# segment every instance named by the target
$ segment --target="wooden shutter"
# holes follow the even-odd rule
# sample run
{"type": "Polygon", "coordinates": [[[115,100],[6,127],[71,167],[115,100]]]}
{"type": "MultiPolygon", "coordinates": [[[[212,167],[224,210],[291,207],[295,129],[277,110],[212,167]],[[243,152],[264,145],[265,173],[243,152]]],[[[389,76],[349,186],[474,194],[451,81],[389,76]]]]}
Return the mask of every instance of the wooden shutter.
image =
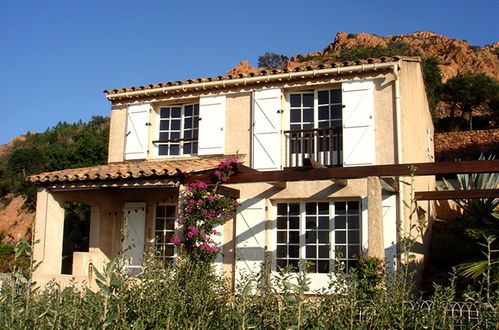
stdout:
{"type": "Polygon", "coordinates": [[[258,170],[276,170],[280,169],[281,136],[280,137],[281,121],[281,93],[281,89],[266,89],[264,90],[258,90],[253,93],[252,136],[252,167],[258,170]]]}
{"type": "Polygon", "coordinates": [[[145,226],[146,202],[136,202],[134,203],[125,203],[123,211],[126,225],[126,234],[123,243],[124,254],[126,259],[126,265],[134,275],[141,271],[143,259],[145,238],[145,226]]]}
{"type": "Polygon", "coordinates": [[[208,96],[200,98],[200,111],[199,130],[198,153],[200,155],[224,154],[225,146],[225,129],[226,107],[226,98],[224,94],[219,96],[208,96]]]}
{"type": "Polygon", "coordinates": [[[369,80],[355,81],[347,82],[342,84],[343,114],[343,165],[348,166],[371,165],[375,164],[375,145],[374,122],[374,105],[373,82],[369,80]]]}
{"type": "Polygon", "coordinates": [[[236,285],[245,275],[259,273],[261,264],[264,260],[265,234],[265,199],[261,198],[252,198],[239,201],[241,205],[238,210],[236,217],[236,278],[236,285]]]}
{"type": "Polygon", "coordinates": [[[150,104],[147,103],[143,104],[129,105],[127,115],[127,123],[125,137],[125,160],[139,159],[143,159],[147,158],[149,130],[150,104]]]}
{"type": "Polygon", "coordinates": [[[397,251],[396,247],[397,243],[396,206],[397,199],[396,195],[391,195],[383,194],[382,197],[383,226],[383,228],[385,257],[387,261],[387,270],[392,271],[394,270],[394,260],[397,251]]]}

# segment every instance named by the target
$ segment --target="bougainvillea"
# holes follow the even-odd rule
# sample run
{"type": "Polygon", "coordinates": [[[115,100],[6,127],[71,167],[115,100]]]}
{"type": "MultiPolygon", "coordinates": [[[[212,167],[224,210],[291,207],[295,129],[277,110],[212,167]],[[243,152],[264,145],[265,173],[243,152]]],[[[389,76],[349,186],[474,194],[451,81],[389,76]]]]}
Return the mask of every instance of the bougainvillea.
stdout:
{"type": "Polygon", "coordinates": [[[215,228],[224,224],[233,217],[239,204],[232,198],[217,193],[217,189],[220,184],[226,182],[234,172],[233,164],[240,164],[237,158],[229,158],[219,164],[214,173],[216,180],[216,184],[210,188],[206,183],[202,182],[185,185],[185,190],[182,197],[183,203],[179,211],[179,217],[177,221],[183,228],[183,234],[181,238],[174,236],[171,241],[176,245],[181,246],[189,259],[205,263],[211,263],[215,261],[217,255],[220,251],[220,247],[217,243],[216,237],[222,235],[215,228]]]}
{"type": "Polygon", "coordinates": [[[358,260],[358,264],[353,273],[355,274],[360,292],[370,298],[378,292],[382,291],[384,287],[386,273],[385,262],[383,258],[371,256],[368,256],[366,251],[362,251],[362,252],[353,256],[358,260]]]}

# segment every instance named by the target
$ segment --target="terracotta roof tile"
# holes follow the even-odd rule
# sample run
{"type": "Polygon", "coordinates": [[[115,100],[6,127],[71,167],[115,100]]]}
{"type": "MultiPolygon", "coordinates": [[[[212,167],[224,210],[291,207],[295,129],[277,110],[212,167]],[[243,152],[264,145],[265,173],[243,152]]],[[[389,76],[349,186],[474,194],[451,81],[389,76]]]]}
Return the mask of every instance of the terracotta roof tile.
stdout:
{"type": "MultiPolygon", "coordinates": [[[[197,82],[206,82],[226,80],[230,80],[235,78],[239,79],[246,77],[254,77],[258,75],[265,76],[269,76],[283,73],[287,73],[290,71],[286,68],[280,68],[276,69],[262,70],[257,73],[252,72],[247,74],[243,74],[239,73],[236,77],[232,75],[182,80],[184,81],[173,81],[162,83],[150,84],[146,86],[138,86],[127,88],[107,89],[103,91],[109,95],[127,92],[152,89],[160,87],[188,85],[197,82]]],[[[302,66],[298,66],[291,70],[292,71],[297,72],[327,69],[332,68],[353,66],[357,65],[378,63],[395,62],[402,60],[414,60],[416,57],[396,56],[391,57],[369,58],[364,60],[348,61],[343,62],[323,63],[312,66],[308,65],[302,66]]]]}
{"type": "Polygon", "coordinates": [[[131,178],[164,177],[173,177],[183,173],[199,172],[216,168],[219,163],[230,156],[222,156],[220,157],[210,157],[208,158],[200,157],[185,159],[175,159],[148,161],[136,161],[117,163],[113,163],[82,168],[70,169],[42,173],[34,175],[28,177],[27,180],[34,182],[59,182],[76,181],[99,180],[107,180],[131,178]]]}

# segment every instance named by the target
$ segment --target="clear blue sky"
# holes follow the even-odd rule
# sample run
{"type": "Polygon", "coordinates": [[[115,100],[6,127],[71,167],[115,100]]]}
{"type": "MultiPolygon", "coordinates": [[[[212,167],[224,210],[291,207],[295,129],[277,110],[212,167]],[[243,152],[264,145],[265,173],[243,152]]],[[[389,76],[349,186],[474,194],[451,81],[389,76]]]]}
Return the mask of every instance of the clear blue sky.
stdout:
{"type": "Polygon", "coordinates": [[[268,0],[236,1],[180,1],[156,0],[152,1],[70,0],[25,1],[3,0],[0,6],[0,144],[6,143],[15,136],[31,131],[41,132],[61,121],[74,122],[80,119],[87,121],[94,115],[109,116],[110,104],[104,97],[103,90],[183,79],[220,75],[244,59],[255,65],[258,57],[267,51],[289,55],[321,50],[334,39],[337,31],[352,33],[366,32],[386,36],[428,30],[454,38],[464,39],[472,44],[481,46],[498,41],[498,28],[499,0],[465,1],[457,0],[379,1],[314,1],[276,1],[268,0]]]}

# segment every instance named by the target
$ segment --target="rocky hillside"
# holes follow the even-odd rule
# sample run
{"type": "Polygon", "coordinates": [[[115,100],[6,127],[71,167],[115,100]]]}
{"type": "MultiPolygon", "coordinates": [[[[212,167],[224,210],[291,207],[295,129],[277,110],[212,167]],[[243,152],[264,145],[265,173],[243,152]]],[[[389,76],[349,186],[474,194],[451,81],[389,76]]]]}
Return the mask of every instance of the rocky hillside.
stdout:
{"type": "MultiPolygon", "coordinates": [[[[383,37],[367,33],[349,34],[345,32],[337,33],[333,43],[326,46],[323,50],[306,54],[300,54],[292,56],[287,64],[287,68],[291,69],[297,66],[318,64],[326,62],[339,62],[343,61],[348,50],[354,50],[365,49],[375,56],[377,53],[381,54],[383,49],[388,50],[394,55],[411,54],[427,58],[434,57],[439,61],[443,80],[445,81],[459,73],[471,72],[483,72],[492,77],[499,80],[499,41],[490,46],[480,47],[471,45],[466,40],[453,39],[428,31],[422,31],[406,35],[387,36],[383,37]]],[[[250,66],[247,61],[243,61],[238,65],[229,71],[228,74],[248,73],[262,70],[250,66]]]]}

